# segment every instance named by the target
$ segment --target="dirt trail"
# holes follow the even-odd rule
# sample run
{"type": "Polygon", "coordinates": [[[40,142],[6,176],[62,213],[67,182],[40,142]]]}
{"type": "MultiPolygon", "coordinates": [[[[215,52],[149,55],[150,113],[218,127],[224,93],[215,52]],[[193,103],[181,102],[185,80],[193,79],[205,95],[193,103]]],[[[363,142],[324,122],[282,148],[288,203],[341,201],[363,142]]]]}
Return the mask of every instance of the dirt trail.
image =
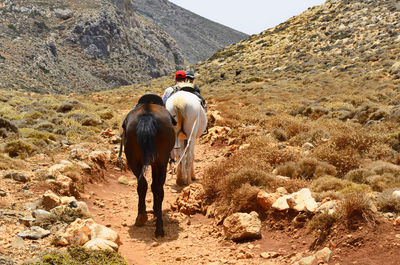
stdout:
{"type": "MultiPolygon", "coordinates": [[[[106,174],[105,182],[96,184],[88,184],[86,188],[88,195],[86,201],[96,221],[109,227],[118,232],[122,243],[119,250],[130,265],[183,264],[207,264],[211,265],[226,264],[293,264],[294,260],[311,255],[309,248],[315,238],[305,227],[295,228],[290,218],[286,218],[283,213],[281,221],[267,219],[263,222],[262,233],[262,239],[245,243],[236,243],[224,239],[221,226],[216,226],[213,219],[209,219],[199,214],[190,217],[171,210],[171,206],[175,201],[182,189],[175,184],[177,178],[168,173],[164,188],[165,194],[163,205],[163,214],[165,237],[161,238],[154,238],[155,224],[152,213],[153,197],[150,189],[151,179],[150,174],[146,175],[149,185],[146,200],[146,205],[149,216],[149,222],[143,227],[134,226],[137,210],[138,197],[136,190],[136,179],[130,171],[122,172],[113,169],[106,174]],[[262,252],[278,253],[278,259],[266,260],[260,256],[262,252]],[[119,184],[117,179],[121,176],[126,176],[131,181],[130,185],[119,184]]],[[[378,226],[367,227],[359,236],[355,231],[338,231],[335,240],[330,240],[329,246],[333,251],[331,260],[328,264],[353,264],[355,259],[363,262],[357,264],[374,264],[378,260],[386,260],[382,264],[395,264],[399,257],[399,245],[395,235],[400,233],[400,228],[394,228],[390,222],[385,221],[378,226]],[[370,254],[376,243],[380,242],[380,248],[371,258],[370,254]],[[353,245],[354,237],[362,238],[362,244],[353,245]]],[[[207,166],[223,158],[219,150],[208,145],[197,143],[195,153],[195,169],[198,179],[202,179],[202,174],[207,166]]]]}
{"type": "MultiPolygon", "coordinates": [[[[106,177],[106,182],[97,184],[89,184],[86,188],[90,195],[87,201],[96,221],[110,227],[119,233],[122,243],[120,251],[129,264],[143,265],[152,264],[206,264],[213,263],[240,264],[237,259],[243,258],[243,264],[260,264],[261,260],[259,253],[260,247],[251,243],[236,245],[238,244],[223,239],[221,228],[212,224],[213,220],[208,219],[201,215],[197,215],[189,217],[182,214],[171,211],[170,206],[176,199],[181,190],[175,183],[177,178],[169,173],[164,187],[165,195],[163,206],[164,227],[166,236],[162,238],[154,238],[155,225],[153,215],[149,214],[149,222],[143,227],[137,227],[133,225],[136,217],[138,198],[136,190],[136,180],[132,172],[121,172],[114,170],[109,172],[106,177]],[[123,185],[118,183],[118,178],[123,175],[134,181],[131,185],[123,185]]],[[[219,156],[218,151],[206,145],[197,144],[195,154],[195,171],[198,178],[202,178],[202,171],[210,163],[214,162],[219,156]]],[[[149,186],[146,199],[147,212],[151,213],[153,201],[151,191],[149,186]]],[[[147,176],[148,183],[151,184],[151,177],[147,176]]]]}

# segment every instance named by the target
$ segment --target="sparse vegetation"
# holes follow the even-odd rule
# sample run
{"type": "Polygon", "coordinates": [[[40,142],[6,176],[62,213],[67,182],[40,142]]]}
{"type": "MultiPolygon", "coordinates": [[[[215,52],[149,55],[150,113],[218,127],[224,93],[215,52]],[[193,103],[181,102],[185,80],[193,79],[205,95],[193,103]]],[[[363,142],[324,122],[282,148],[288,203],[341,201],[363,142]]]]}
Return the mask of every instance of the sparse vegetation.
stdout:
{"type": "Polygon", "coordinates": [[[56,252],[47,254],[41,257],[39,261],[33,263],[31,264],[38,265],[72,265],[76,264],[89,265],[95,264],[100,265],[114,264],[117,265],[127,265],[126,261],[123,258],[119,253],[114,251],[108,250],[89,250],[83,247],[77,246],[68,246],[66,252],[56,252]]]}

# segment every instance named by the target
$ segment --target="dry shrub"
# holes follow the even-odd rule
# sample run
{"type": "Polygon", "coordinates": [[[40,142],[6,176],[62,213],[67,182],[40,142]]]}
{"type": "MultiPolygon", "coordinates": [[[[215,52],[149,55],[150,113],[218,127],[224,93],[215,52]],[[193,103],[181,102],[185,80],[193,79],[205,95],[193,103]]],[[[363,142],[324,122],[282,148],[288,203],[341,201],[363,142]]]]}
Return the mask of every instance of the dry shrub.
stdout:
{"type": "Polygon", "coordinates": [[[317,192],[335,191],[339,191],[342,190],[350,185],[351,185],[349,181],[344,180],[331,176],[324,176],[313,180],[310,187],[312,191],[317,192]]]}
{"type": "Polygon", "coordinates": [[[277,186],[278,180],[277,178],[264,172],[264,171],[245,168],[238,171],[229,173],[231,174],[216,177],[213,181],[206,175],[203,180],[203,184],[206,194],[207,201],[210,205],[213,201],[218,201],[218,211],[226,214],[230,214],[239,211],[254,210],[258,208],[256,198],[258,191],[262,188],[270,191],[272,188],[277,186]]]}
{"type": "Polygon", "coordinates": [[[329,230],[339,219],[340,216],[336,213],[330,214],[326,212],[319,214],[313,216],[307,223],[307,227],[310,231],[314,231],[318,233],[329,230]]]}
{"type": "Polygon", "coordinates": [[[381,161],[375,161],[370,163],[367,168],[358,169],[350,171],[345,175],[345,179],[358,183],[362,184],[366,184],[370,186],[374,191],[382,191],[389,188],[396,187],[400,186],[400,167],[396,165],[387,162],[381,161]]]}
{"type": "Polygon", "coordinates": [[[299,178],[308,180],[313,178],[317,178],[326,175],[330,175],[335,176],[337,172],[336,171],[335,167],[325,162],[321,162],[313,158],[305,158],[297,162],[288,162],[278,167],[277,168],[277,174],[285,176],[292,178],[299,178]]]}
{"type": "Polygon", "coordinates": [[[271,133],[274,138],[279,141],[287,141],[288,138],[286,132],[281,128],[277,128],[275,129],[271,132],[271,133]]]}
{"type": "Polygon", "coordinates": [[[395,152],[388,144],[382,143],[376,143],[371,146],[368,151],[365,155],[365,158],[368,158],[374,160],[390,160],[393,156],[395,152]]]}
{"type": "Polygon", "coordinates": [[[5,151],[11,158],[18,157],[23,158],[31,156],[36,150],[36,148],[32,145],[22,140],[17,140],[9,142],[5,145],[5,151]]]}
{"type": "Polygon", "coordinates": [[[392,174],[386,173],[382,175],[373,175],[366,178],[367,183],[374,191],[378,191],[380,192],[386,189],[398,186],[400,186],[400,178],[395,178],[392,174]]]}
{"type": "Polygon", "coordinates": [[[372,173],[370,170],[363,168],[359,169],[355,169],[348,172],[344,177],[345,179],[356,183],[365,184],[367,183],[366,178],[368,176],[373,175],[373,171],[372,173]]]}
{"type": "Polygon", "coordinates": [[[329,198],[333,200],[341,200],[345,197],[344,196],[342,193],[332,190],[327,190],[329,191],[319,192],[320,193],[313,192],[312,194],[316,201],[318,202],[322,202],[324,199],[329,198]]]}
{"type": "Polygon", "coordinates": [[[313,144],[315,146],[321,144],[323,140],[331,138],[330,137],[330,133],[322,129],[315,129],[305,132],[301,132],[295,136],[296,137],[291,138],[290,143],[292,145],[298,146],[302,146],[303,144],[308,142],[313,144]]]}
{"type": "Polygon", "coordinates": [[[257,201],[257,195],[260,190],[260,188],[253,186],[248,183],[246,183],[242,185],[241,184],[240,188],[236,189],[233,194],[231,202],[233,212],[250,212],[255,210],[255,211],[259,210],[259,205],[257,201]]]}
{"type": "Polygon", "coordinates": [[[11,158],[8,155],[0,153],[0,168],[1,170],[14,169],[22,169],[26,168],[26,165],[24,161],[19,159],[11,158]]]}
{"type": "Polygon", "coordinates": [[[285,115],[278,115],[273,117],[269,120],[265,126],[266,126],[268,130],[272,131],[276,128],[279,128],[284,131],[287,138],[288,139],[290,139],[298,134],[307,132],[310,130],[310,126],[306,125],[307,124],[300,119],[285,115]]]}
{"type": "Polygon", "coordinates": [[[378,210],[382,212],[387,212],[400,213],[400,199],[394,196],[393,193],[394,189],[388,189],[379,194],[376,201],[378,210]]]}
{"type": "Polygon", "coordinates": [[[358,192],[354,192],[346,195],[343,201],[342,200],[338,207],[338,211],[342,219],[344,220],[349,224],[355,221],[360,221],[360,220],[364,221],[373,222],[375,219],[375,215],[372,209],[373,205],[371,200],[367,197],[365,193],[358,192]]]}
{"type": "Polygon", "coordinates": [[[371,188],[367,185],[354,183],[350,181],[341,179],[331,176],[325,176],[317,179],[313,180],[310,186],[310,187],[312,191],[322,193],[330,191],[335,191],[345,195],[346,194],[348,194],[358,192],[370,192],[371,188]]]}
{"type": "Polygon", "coordinates": [[[351,148],[347,148],[342,150],[336,150],[329,145],[322,145],[317,147],[314,151],[313,155],[319,160],[325,161],[334,166],[338,172],[338,176],[344,176],[348,172],[353,169],[355,169],[359,167],[361,163],[361,158],[357,150],[351,148]]]}

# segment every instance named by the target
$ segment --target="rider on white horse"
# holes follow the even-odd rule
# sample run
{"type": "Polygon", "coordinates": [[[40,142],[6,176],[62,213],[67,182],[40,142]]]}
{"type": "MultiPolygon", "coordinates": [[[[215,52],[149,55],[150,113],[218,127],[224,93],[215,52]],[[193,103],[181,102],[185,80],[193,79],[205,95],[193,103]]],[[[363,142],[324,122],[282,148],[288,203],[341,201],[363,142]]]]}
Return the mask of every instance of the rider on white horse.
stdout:
{"type": "Polygon", "coordinates": [[[204,99],[200,93],[200,90],[198,86],[194,84],[194,78],[195,80],[194,71],[192,70],[188,70],[185,72],[182,70],[180,70],[176,72],[175,77],[175,85],[167,88],[164,93],[162,98],[164,103],[165,104],[168,98],[174,93],[178,91],[183,89],[184,90],[190,92],[194,94],[201,100],[201,104],[205,111],[207,111],[207,107],[205,99],[204,99]]]}

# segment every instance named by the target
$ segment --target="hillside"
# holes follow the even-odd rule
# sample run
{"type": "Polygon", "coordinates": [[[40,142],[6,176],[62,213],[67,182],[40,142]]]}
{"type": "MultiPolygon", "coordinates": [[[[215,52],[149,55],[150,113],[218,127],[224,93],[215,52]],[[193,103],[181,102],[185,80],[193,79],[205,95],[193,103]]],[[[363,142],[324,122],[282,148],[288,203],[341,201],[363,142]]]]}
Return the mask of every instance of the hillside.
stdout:
{"type": "MultiPolygon", "coordinates": [[[[398,1],[362,1],[328,0],[325,4],[311,8],[300,15],[292,18],[276,27],[267,30],[238,43],[225,48],[217,52],[207,61],[199,65],[199,69],[203,69],[211,80],[220,80],[220,74],[224,73],[227,80],[238,79],[242,82],[247,78],[252,78],[256,81],[268,83],[272,80],[289,80],[300,83],[308,82],[309,76],[330,76],[345,75],[350,78],[368,80],[372,79],[391,80],[397,85],[400,77],[400,37],[399,33],[400,25],[400,7],[398,1]],[[236,78],[236,70],[241,71],[241,75],[236,78]]],[[[361,89],[364,83],[354,84],[361,89]]]]}
{"type": "Polygon", "coordinates": [[[167,74],[183,66],[184,60],[180,50],[173,39],[166,33],[153,25],[145,19],[133,12],[133,3],[129,0],[51,1],[1,0],[0,8],[0,88],[7,89],[20,89],[30,91],[50,93],[81,93],[102,90],[137,82],[167,74]]]}
{"type": "Polygon", "coordinates": [[[186,60],[192,64],[196,63],[209,57],[218,50],[224,47],[244,39],[247,35],[227,27],[204,18],[172,3],[167,0],[134,0],[134,7],[138,13],[146,18],[150,21],[164,30],[174,38],[181,50],[186,60]]]}

